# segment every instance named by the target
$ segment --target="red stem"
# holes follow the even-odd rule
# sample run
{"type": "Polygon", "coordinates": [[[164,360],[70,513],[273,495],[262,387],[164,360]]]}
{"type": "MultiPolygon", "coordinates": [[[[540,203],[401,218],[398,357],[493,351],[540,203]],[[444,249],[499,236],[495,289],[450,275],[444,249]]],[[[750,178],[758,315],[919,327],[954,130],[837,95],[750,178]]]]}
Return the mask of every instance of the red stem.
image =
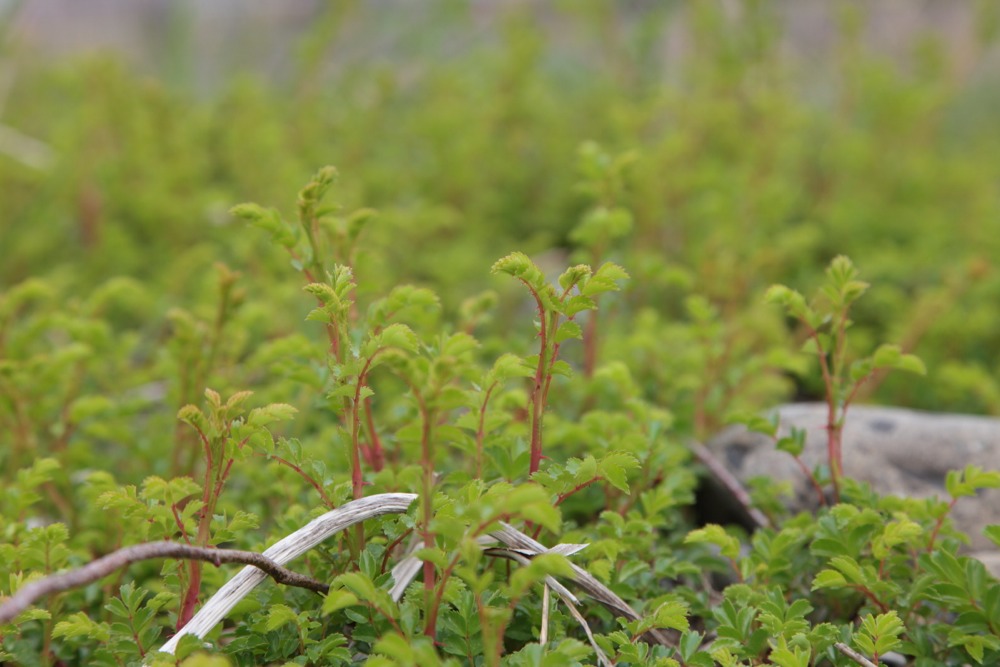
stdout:
{"type": "Polygon", "coordinates": [[[821,486],[816,478],[799,456],[793,456],[794,459],[817,493],[818,501],[821,506],[826,506],[826,500],[821,486]]]}
{"type": "Polygon", "coordinates": [[[361,465],[360,430],[360,406],[362,389],[365,385],[367,373],[374,359],[385,348],[380,348],[367,358],[358,378],[351,410],[352,444],[351,452],[352,474],[352,489],[354,499],[360,499],[363,495],[363,477],[361,465]]]}
{"type": "Polygon", "coordinates": [[[268,458],[288,467],[298,474],[317,491],[328,508],[333,509],[337,506],[331,500],[318,482],[300,467],[293,463],[279,456],[273,455],[268,455],[261,453],[257,453],[256,456],[268,458]]]}
{"type": "Polygon", "coordinates": [[[881,612],[885,613],[889,611],[888,606],[877,598],[872,591],[862,585],[854,584],[852,587],[861,593],[874,604],[878,607],[881,612]]]}
{"type": "Polygon", "coordinates": [[[540,348],[537,367],[533,382],[533,388],[531,396],[532,410],[530,452],[529,477],[539,470],[542,454],[542,423],[544,403],[543,393],[546,374],[546,355],[548,344],[548,334],[546,313],[543,306],[541,298],[531,285],[522,280],[536,300],[540,323],[540,348]]]}
{"type": "Polygon", "coordinates": [[[927,552],[930,553],[933,551],[936,540],[946,518],[958,501],[958,498],[953,498],[948,507],[948,511],[938,518],[933,529],[927,548],[927,552]]]}
{"type": "Polygon", "coordinates": [[[380,471],[384,468],[385,460],[384,450],[376,429],[374,422],[371,397],[367,397],[364,402],[366,422],[369,433],[371,466],[376,472],[380,471]]]}
{"type": "Polygon", "coordinates": [[[559,495],[554,503],[555,507],[559,505],[569,497],[596,482],[601,481],[602,477],[596,476],[591,479],[578,485],[572,489],[559,495]]]}
{"type": "Polygon", "coordinates": [[[826,429],[828,433],[828,464],[830,468],[831,482],[833,487],[834,501],[839,503],[840,497],[840,479],[842,460],[840,442],[840,429],[837,418],[837,410],[834,380],[831,374],[827,358],[824,353],[818,332],[806,323],[809,334],[815,341],[817,354],[825,386],[826,401],[828,410],[826,429]]]}
{"type": "MultiPolygon", "coordinates": [[[[592,378],[596,366],[597,354],[598,311],[596,307],[589,312],[589,316],[583,338],[584,353],[583,364],[584,377],[588,379],[592,378]]],[[[598,301],[595,297],[595,306],[598,301]]]]}
{"type": "MultiPolygon", "coordinates": [[[[423,397],[418,388],[405,377],[403,379],[410,389],[417,403],[422,422],[421,439],[421,463],[423,470],[423,492],[421,497],[422,517],[422,524],[420,531],[426,548],[434,548],[435,542],[435,536],[429,529],[433,516],[434,458],[432,448],[431,437],[432,416],[429,412],[423,397]]],[[[424,587],[426,597],[425,602],[429,604],[429,597],[434,587],[435,573],[433,562],[424,561],[423,568],[424,587]]]]}
{"type": "Polygon", "coordinates": [[[171,510],[182,537],[186,543],[190,545],[190,540],[188,536],[185,528],[177,510],[177,504],[173,503],[171,506],[171,510]]]}
{"type": "MultiPolygon", "coordinates": [[[[425,635],[432,638],[436,635],[436,623],[441,602],[445,591],[446,583],[452,574],[460,559],[461,554],[456,554],[449,563],[442,574],[429,609],[425,626],[425,635]]],[[[501,514],[479,524],[472,532],[472,538],[478,537],[487,527],[494,522],[505,518],[505,514],[501,514]]]]}
{"type": "Polygon", "coordinates": [[[476,435],[476,478],[482,478],[483,454],[483,443],[485,435],[485,419],[488,402],[492,393],[499,383],[498,381],[492,384],[486,391],[480,410],[478,427],[476,435]]]}

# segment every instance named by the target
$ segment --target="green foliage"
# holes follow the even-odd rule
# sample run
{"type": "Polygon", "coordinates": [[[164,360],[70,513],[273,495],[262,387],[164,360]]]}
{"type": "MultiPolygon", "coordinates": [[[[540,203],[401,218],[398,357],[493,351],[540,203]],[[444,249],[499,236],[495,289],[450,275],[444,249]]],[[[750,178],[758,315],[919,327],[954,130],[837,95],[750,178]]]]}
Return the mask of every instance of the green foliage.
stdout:
{"type": "MultiPolygon", "coordinates": [[[[0,662],[30,665],[78,664],[583,665],[606,659],[618,665],[847,665],[839,641],[875,660],[894,650],[921,667],[1000,661],[1000,586],[980,562],[963,555],[949,514],[959,500],[1000,485],[1000,474],[971,466],[947,475],[945,500],[884,498],[840,475],[839,435],[852,403],[869,397],[916,406],[1000,412],[996,374],[999,277],[986,258],[998,255],[997,147],[984,119],[963,139],[947,120],[961,102],[943,73],[920,59],[904,73],[864,55],[846,15],[832,103],[805,105],[780,56],[777,20],[766,3],[745,3],[738,21],[706,2],[684,18],[696,47],[677,76],[665,76],[653,55],[674,11],[659,8],[633,25],[616,8],[561,8],[563,36],[602,34],[596,49],[561,51],[542,23],[516,9],[501,40],[427,69],[415,86],[393,71],[321,75],[317,62],[334,24],[356,20],[350,9],[324,16],[302,42],[293,83],[280,92],[248,79],[200,97],[145,81],[108,60],[29,72],[5,109],[4,123],[51,139],[60,162],[44,175],[5,157],[0,167],[7,223],[0,240],[0,592],[4,596],[47,574],[75,568],[120,546],[157,540],[260,550],[328,509],[374,492],[407,491],[421,496],[409,514],[375,519],[314,549],[293,566],[331,587],[325,596],[281,585],[259,587],[204,641],[185,637],[173,658],[153,653],[234,571],[193,562],[146,561],[90,585],[53,595],[0,628],[0,662]],[[775,437],[780,425],[760,412],[795,392],[832,406],[829,466],[810,472],[819,492],[832,483],[834,500],[812,515],[784,516],[773,484],[756,496],[776,524],[756,531],[692,523],[697,472],[686,444],[735,419],[775,437]],[[580,594],[581,622],[544,587],[575,577],[581,567],[638,611],[638,618],[619,617],[580,594]],[[587,545],[579,552],[508,562],[482,550],[505,522],[543,542],[587,545]],[[397,601],[390,568],[410,552],[420,561],[420,574],[397,601]],[[676,639],[676,647],[646,643],[660,631],[676,639]],[[820,285],[811,299],[789,286],[820,285]]],[[[468,28],[465,9],[436,2],[429,10],[443,34],[468,28]]],[[[792,430],[776,446],[797,458],[806,434],[792,430]]]]}
{"type": "MultiPolygon", "coordinates": [[[[882,344],[870,355],[849,362],[848,330],[854,325],[849,316],[855,303],[868,289],[869,285],[857,279],[859,273],[848,257],[837,256],[827,269],[825,282],[814,299],[808,303],[800,293],[782,285],[774,285],[768,289],[764,299],[781,306],[804,327],[807,338],[804,350],[817,358],[823,383],[825,400],[829,408],[827,425],[829,473],[835,500],[839,500],[843,463],[841,449],[842,432],[848,409],[866,382],[889,370],[901,370],[922,375],[927,374],[923,361],[911,354],[904,354],[898,345],[882,344]]],[[[797,456],[802,450],[802,435],[794,433],[788,438],[782,438],[778,443],[778,448],[797,456]]],[[[773,436],[777,427],[751,417],[748,426],[763,430],[773,436]]],[[[814,486],[819,490],[820,484],[813,475],[814,486]]]]}

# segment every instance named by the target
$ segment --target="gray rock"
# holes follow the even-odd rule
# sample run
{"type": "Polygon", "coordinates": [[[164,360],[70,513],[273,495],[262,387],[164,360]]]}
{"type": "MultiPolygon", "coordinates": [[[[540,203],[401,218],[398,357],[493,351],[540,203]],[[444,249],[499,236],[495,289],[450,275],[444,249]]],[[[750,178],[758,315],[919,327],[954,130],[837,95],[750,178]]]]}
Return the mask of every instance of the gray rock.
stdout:
{"type": "MultiPolygon", "coordinates": [[[[987,470],[1000,468],[1000,419],[954,414],[929,413],[895,408],[856,406],[849,409],[843,436],[844,473],[849,477],[870,483],[878,493],[922,498],[930,497],[949,498],[943,483],[948,472],[972,464],[987,470]]],[[[776,450],[771,439],[738,426],[727,429],[708,443],[709,447],[741,481],[763,476],[792,483],[794,491],[793,508],[815,507],[817,501],[815,492],[792,456],[776,450]]],[[[788,434],[792,426],[804,429],[807,435],[802,460],[810,469],[827,461],[826,404],[792,404],[776,408],[780,418],[779,436],[788,434]]],[[[957,527],[970,536],[972,551],[997,553],[996,547],[982,532],[987,525],[1000,523],[1000,488],[980,491],[977,497],[961,498],[951,515],[957,527]]]]}

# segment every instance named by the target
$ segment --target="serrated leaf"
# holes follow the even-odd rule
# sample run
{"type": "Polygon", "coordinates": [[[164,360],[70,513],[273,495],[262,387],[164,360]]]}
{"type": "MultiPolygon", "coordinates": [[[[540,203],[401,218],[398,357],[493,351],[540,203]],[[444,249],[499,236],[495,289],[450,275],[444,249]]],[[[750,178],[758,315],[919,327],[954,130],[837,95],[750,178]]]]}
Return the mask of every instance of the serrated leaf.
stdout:
{"type": "Polygon", "coordinates": [[[847,581],[843,574],[831,569],[824,569],[817,574],[812,583],[811,590],[815,590],[823,588],[840,588],[847,585],[847,581]]]}
{"type": "Polygon", "coordinates": [[[811,309],[807,305],[805,299],[802,294],[783,285],[772,285],[765,293],[765,302],[780,305],[791,315],[801,320],[808,320],[812,313],[811,309]]]}
{"type": "Polygon", "coordinates": [[[737,411],[730,414],[727,418],[727,423],[734,424],[741,424],[749,431],[766,435],[770,437],[776,437],[778,426],[778,414],[773,414],[765,416],[750,412],[737,411]]]}
{"type": "Polygon", "coordinates": [[[621,266],[609,262],[602,265],[585,284],[581,286],[581,294],[584,296],[592,297],[605,292],[612,291],[617,291],[621,289],[620,282],[629,279],[629,275],[621,266]]]}
{"type": "Polygon", "coordinates": [[[442,549],[435,547],[433,548],[424,548],[417,550],[414,554],[415,557],[423,561],[428,561],[432,563],[442,570],[446,568],[448,564],[448,556],[442,549]]]}
{"type": "Polygon", "coordinates": [[[342,589],[334,589],[329,591],[323,602],[322,609],[323,615],[328,615],[343,608],[349,607],[359,603],[357,596],[350,592],[342,589]]]}
{"type": "Polygon", "coordinates": [[[399,323],[395,323],[386,327],[375,339],[374,349],[379,349],[392,348],[406,351],[410,353],[416,353],[419,346],[419,341],[416,335],[408,326],[399,323]]]}
{"type": "Polygon", "coordinates": [[[273,403],[262,407],[251,410],[247,419],[247,423],[256,427],[262,427],[274,422],[291,420],[298,411],[295,407],[284,403],[273,403]]]}
{"type": "Polygon", "coordinates": [[[105,623],[98,623],[92,620],[83,612],[78,612],[69,616],[66,620],[56,623],[52,631],[52,636],[56,638],[75,638],[84,637],[99,642],[106,642],[110,637],[110,627],[105,623]]]}
{"type": "Polygon", "coordinates": [[[559,326],[554,337],[554,342],[559,343],[571,339],[582,339],[582,331],[579,325],[574,321],[568,320],[559,325],[559,326]]]}
{"type": "Polygon", "coordinates": [[[566,269],[560,276],[558,280],[560,286],[565,290],[579,283],[587,278],[591,275],[592,271],[591,267],[587,265],[581,264],[566,269]]]}
{"type": "Polygon", "coordinates": [[[541,297],[546,286],[544,274],[531,260],[524,252],[514,252],[496,261],[491,269],[491,273],[505,273],[520,279],[528,285],[541,297]]]}
{"type": "Polygon", "coordinates": [[[270,632],[275,630],[289,623],[295,622],[297,615],[295,611],[286,605],[282,604],[272,604],[268,609],[266,619],[264,626],[265,631],[270,632]]]}
{"type": "Polygon", "coordinates": [[[739,554],[739,541],[734,537],[726,533],[722,526],[715,524],[708,524],[702,528],[690,531],[684,539],[684,544],[699,543],[712,544],[719,547],[723,556],[734,560],[739,554]]]}
{"type": "Polygon", "coordinates": [[[573,369],[565,360],[556,360],[551,366],[549,370],[552,375],[558,375],[570,377],[573,375],[573,369]]]}
{"type": "Polygon", "coordinates": [[[594,310],[597,306],[594,300],[587,296],[581,295],[574,295],[565,300],[561,307],[561,312],[568,317],[573,317],[579,313],[588,310],[594,310]]]}
{"type": "Polygon", "coordinates": [[[533,375],[535,371],[525,360],[511,353],[505,353],[495,361],[490,374],[495,381],[503,381],[517,377],[529,377],[533,375]]]}
{"type": "Polygon", "coordinates": [[[793,456],[797,457],[801,455],[804,450],[806,441],[806,433],[804,429],[797,427],[793,427],[789,435],[778,439],[776,443],[776,448],[793,456]]]}
{"type": "Polygon", "coordinates": [[[599,474],[613,486],[626,493],[630,492],[627,479],[629,471],[639,468],[639,462],[632,454],[625,452],[613,452],[601,458],[598,466],[599,474]]]}

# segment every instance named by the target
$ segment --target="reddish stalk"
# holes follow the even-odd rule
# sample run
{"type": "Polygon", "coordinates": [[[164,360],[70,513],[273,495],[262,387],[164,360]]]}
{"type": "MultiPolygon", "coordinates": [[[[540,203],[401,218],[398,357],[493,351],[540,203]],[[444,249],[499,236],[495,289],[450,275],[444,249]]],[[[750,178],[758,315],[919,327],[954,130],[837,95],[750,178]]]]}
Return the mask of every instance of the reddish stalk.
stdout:
{"type": "Polygon", "coordinates": [[[586,379],[591,379],[595,370],[597,361],[598,310],[595,308],[589,312],[589,316],[583,337],[583,372],[586,379]]]}
{"type": "Polygon", "coordinates": [[[367,359],[360,373],[359,373],[353,401],[351,408],[351,426],[352,442],[351,453],[352,475],[352,489],[354,499],[360,499],[363,495],[363,477],[361,463],[360,430],[360,406],[362,401],[361,393],[366,381],[367,373],[374,359],[383,349],[378,349],[367,359]]]}
{"type": "Polygon", "coordinates": [[[492,393],[499,383],[495,381],[488,389],[485,394],[482,405],[480,406],[478,426],[476,436],[476,478],[482,478],[483,454],[483,445],[485,434],[485,420],[487,405],[492,393]]]}
{"type": "Polygon", "coordinates": [[[837,407],[834,382],[827,358],[823,351],[818,332],[813,328],[807,325],[809,335],[814,341],[824,383],[827,408],[828,462],[833,490],[834,502],[840,502],[840,479],[842,467],[841,442],[840,443],[841,428],[838,422],[837,407]]]}
{"type": "Polygon", "coordinates": [[[818,500],[820,506],[826,506],[826,500],[821,486],[816,478],[799,456],[793,456],[794,459],[806,477],[810,482],[816,492],[818,500]]]}
{"type": "MultiPolygon", "coordinates": [[[[421,502],[422,524],[419,532],[423,538],[425,547],[430,549],[435,547],[435,536],[430,530],[430,524],[433,518],[433,493],[435,481],[434,474],[434,453],[432,447],[431,432],[433,420],[423,396],[417,387],[407,377],[402,377],[416,399],[421,419],[421,463],[423,471],[421,502]]],[[[435,571],[433,563],[429,561],[423,561],[423,574],[425,593],[425,602],[429,604],[435,581],[435,571]]]]}
{"type": "MultiPolygon", "coordinates": [[[[436,634],[436,623],[440,607],[447,582],[452,575],[455,568],[460,560],[461,554],[455,554],[443,572],[435,591],[433,600],[428,612],[427,621],[425,625],[425,635],[429,637],[434,638],[436,634]]],[[[471,533],[473,538],[477,537],[494,522],[504,520],[507,515],[501,514],[480,523],[471,533]]]]}
{"type": "Polygon", "coordinates": [[[927,552],[931,553],[934,548],[936,540],[946,518],[951,512],[958,501],[958,498],[953,498],[949,504],[948,511],[943,514],[936,520],[927,548],[927,552]]]}
{"type": "Polygon", "coordinates": [[[273,455],[268,456],[262,453],[256,453],[255,456],[271,459],[293,470],[316,490],[321,497],[324,503],[328,508],[333,509],[336,507],[317,480],[304,471],[301,467],[279,456],[273,455]]]}
{"type": "Polygon", "coordinates": [[[373,469],[377,472],[383,470],[385,463],[385,456],[383,447],[375,426],[374,422],[371,398],[369,397],[364,400],[365,414],[370,443],[370,462],[373,469]]]}
{"type": "Polygon", "coordinates": [[[531,397],[532,407],[529,476],[538,471],[542,455],[542,431],[543,405],[544,399],[543,395],[546,375],[546,353],[548,345],[548,332],[545,311],[540,296],[527,282],[522,280],[536,300],[540,323],[540,348],[531,397]]]}
{"type": "MultiPolygon", "coordinates": [[[[424,544],[426,548],[431,549],[435,546],[435,536],[430,530],[430,524],[433,518],[434,459],[431,449],[431,421],[421,398],[420,401],[422,416],[421,449],[424,469],[422,506],[423,514],[423,530],[424,544]]],[[[435,583],[435,571],[433,563],[428,560],[423,563],[425,591],[429,592],[433,590],[435,583]]]]}

